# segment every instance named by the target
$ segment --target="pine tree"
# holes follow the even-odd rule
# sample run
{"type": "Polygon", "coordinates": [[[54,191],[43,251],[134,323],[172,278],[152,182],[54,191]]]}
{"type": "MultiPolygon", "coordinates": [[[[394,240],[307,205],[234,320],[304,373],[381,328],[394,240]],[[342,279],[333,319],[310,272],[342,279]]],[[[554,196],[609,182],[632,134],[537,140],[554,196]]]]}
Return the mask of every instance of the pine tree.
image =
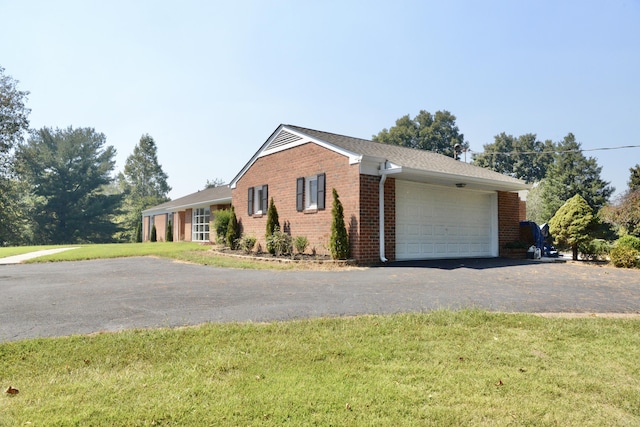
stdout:
{"type": "Polygon", "coordinates": [[[122,236],[124,240],[133,241],[135,234],[135,229],[144,209],[169,201],[168,193],[172,190],[167,181],[168,177],[158,162],[156,143],[150,135],[146,134],[141,137],[139,142],[135,147],[132,154],[127,158],[123,172],[118,175],[118,182],[124,195],[123,208],[123,214],[119,221],[124,231],[122,236]]]}
{"type": "Polygon", "coordinates": [[[332,258],[337,259],[347,259],[349,256],[349,240],[344,220],[344,215],[343,206],[339,199],[338,193],[334,187],[332,191],[333,195],[332,219],[331,232],[329,244],[329,248],[332,258]]]}
{"type": "Polygon", "coordinates": [[[151,242],[157,242],[157,232],[155,224],[152,227],[150,239],[151,242]]]}
{"type": "Polygon", "coordinates": [[[142,222],[140,221],[138,221],[138,225],[136,228],[136,240],[134,240],[138,243],[141,243],[142,241],[142,222]]]}
{"type": "Polygon", "coordinates": [[[600,173],[602,169],[597,163],[595,159],[585,157],[581,151],[581,144],[576,141],[574,136],[570,132],[558,146],[558,152],[555,156],[555,161],[548,168],[542,189],[541,198],[543,202],[543,211],[541,215],[541,221],[545,222],[549,220],[562,205],[570,198],[577,194],[583,197],[596,212],[605,205],[614,190],[609,184],[600,178],[600,173]]]}

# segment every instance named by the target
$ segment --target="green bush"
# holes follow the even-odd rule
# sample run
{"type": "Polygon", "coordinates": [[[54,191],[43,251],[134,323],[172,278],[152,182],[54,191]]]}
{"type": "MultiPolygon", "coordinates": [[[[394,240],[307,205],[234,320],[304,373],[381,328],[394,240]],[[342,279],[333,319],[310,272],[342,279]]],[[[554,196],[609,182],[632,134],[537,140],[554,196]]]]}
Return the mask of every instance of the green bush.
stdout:
{"type": "Polygon", "coordinates": [[[140,243],[142,242],[142,222],[140,221],[137,226],[136,231],[135,242],[140,243]]]}
{"type": "Polygon", "coordinates": [[[276,253],[276,249],[270,245],[270,241],[269,237],[275,232],[275,230],[280,228],[278,213],[273,198],[271,198],[267,213],[266,230],[265,236],[267,243],[267,249],[269,253],[274,254],[276,253]]]}
{"type": "Polygon", "coordinates": [[[610,252],[611,248],[610,243],[605,240],[601,239],[594,239],[586,243],[579,244],[579,251],[581,255],[582,259],[591,260],[600,260],[605,259],[606,255],[610,252]]]}
{"type": "Polygon", "coordinates": [[[291,254],[292,250],[292,243],[291,236],[286,233],[282,232],[277,226],[272,234],[267,237],[266,241],[267,247],[273,249],[273,254],[277,256],[287,255],[291,254]]]}
{"type": "Polygon", "coordinates": [[[226,243],[232,250],[237,248],[238,241],[240,237],[240,231],[239,226],[235,212],[232,205],[230,212],[230,219],[228,223],[227,231],[226,236],[226,243]]]}
{"type": "Polygon", "coordinates": [[[293,239],[293,245],[298,254],[302,254],[305,252],[308,246],[308,239],[304,236],[298,236],[293,239]]]}
{"type": "Polygon", "coordinates": [[[246,253],[251,253],[258,239],[254,236],[242,236],[238,241],[238,247],[244,251],[246,253]]]}
{"type": "Polygon", "coordinates": [[[173,242],[173,236],[172,223],[170,222],[168,222],[166,232],[165,241],[168,242],[173,242]]]}
{"type": "Polygon", "coordinates": [[[631,268],[638,267],[639,263],[640,251],[628,246],[618,245],[613,248],[610,252],[609,256],[612,263],[615,267],[627,268],[631,268]]]}
{"type": "Polygon", "coordinates": [[[150,241],[153,242],[157,242],[157,232],[155,224],[152,227],[150,238],[150,241]]]}
{"type": "Polygon", "coordinates": [[[226,243],[226,238],[228,226],[229,222],[231,218],[231,210],[227,209],[215,211],[214,216],[213,227],[215,231],[216,235],[216,242],[222,244],[226,243]]]}
{"type": "Polygon", "coordinates": [[[332,216],[331,233],[329,243],[329,250],[333,259],[347,259],[349,256],[349,240],[344,220],[344,215],[343,206],[339,199],[338,193],[334,187],[333,189],[333,199],[332,216]]]}
{"type": "Polygon", "coordinates": [[[616,246],[624,246],[632,248],[640,252],[640,238],[637,237],[632,235],[625,235],[617,240],[616,242],[616,246]]]}

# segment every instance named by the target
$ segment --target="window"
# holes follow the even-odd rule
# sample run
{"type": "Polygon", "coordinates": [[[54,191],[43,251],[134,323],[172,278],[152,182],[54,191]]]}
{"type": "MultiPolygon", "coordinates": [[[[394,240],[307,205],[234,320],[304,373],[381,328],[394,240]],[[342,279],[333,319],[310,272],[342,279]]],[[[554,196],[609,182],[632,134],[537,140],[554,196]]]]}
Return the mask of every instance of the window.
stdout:
{"type": "Polygon", "coordinates": [[[264,186],[250,187],[248,190],[248,216],[266,214],[268,207],[268,185],[262,185],[264,186]]]}
{"type": "Polygon", "coordinates": [[[325,173],[305,178],[298,178],[296,185],[296,207],[298,211],[309,210],[321,210],[325,209],[325,173]]]}
{"type": "Polygon", "coordinates": [[[192,216],[192,241],[209,241],[210,221],[210,208],[194,208],[192,216]]]}

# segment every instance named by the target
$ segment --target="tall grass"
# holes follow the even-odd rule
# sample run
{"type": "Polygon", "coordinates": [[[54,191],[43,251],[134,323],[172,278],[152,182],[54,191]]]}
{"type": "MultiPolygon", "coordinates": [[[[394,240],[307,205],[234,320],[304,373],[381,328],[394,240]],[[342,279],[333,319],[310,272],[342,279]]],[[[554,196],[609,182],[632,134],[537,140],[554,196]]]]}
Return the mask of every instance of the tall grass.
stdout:
{"type": "Polygon", "coordinates": [[[121,333],[34,340],[0,344],[0,386],[20,389],[20,394],[0,396],[0,426],[30,425],[244,425],[316,425],[443,426],[480,425],[591,426],[640,424],[640,370],[636,348],[640,348],[640,324],[639,320],[601,319],[546,319],[528,315],[497,314],[480,311],[439,311],[431,313],[307,320],[261,324],[210,324],[192,328],[127,331],[121,333]]]}

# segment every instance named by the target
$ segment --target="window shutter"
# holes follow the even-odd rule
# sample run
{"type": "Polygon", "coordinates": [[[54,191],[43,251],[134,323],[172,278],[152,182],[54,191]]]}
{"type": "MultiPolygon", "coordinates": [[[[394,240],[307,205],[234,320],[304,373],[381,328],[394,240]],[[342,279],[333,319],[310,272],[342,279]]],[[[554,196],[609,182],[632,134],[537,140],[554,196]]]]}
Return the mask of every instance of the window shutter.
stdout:
{"type": "Polygon", "coordinates": [[[300,212],[304,210],[304,178],[297,178],[296,189],[296,208],[298,212],[300,212]]]}
{"type": "Polygon", "coordinates": [[[262,189],[262,198],[261,209],[263,214],[266,214],[268,210],[268,186],[264,185],[262,189]]]}
{"type": "Polygon", "coordinates": [[[248,215],[251,216],[253,215],[254,197],[254,188],[252,187],[251,186],[248,190],[248,215]]]}
{"type": "Polygon", "coordinates": [[[325,175],[324,173],[317,176],[317,192],[318,190],[317,199],[317,206],[319,210],[321,210],[325,209],[325,175]]]}

